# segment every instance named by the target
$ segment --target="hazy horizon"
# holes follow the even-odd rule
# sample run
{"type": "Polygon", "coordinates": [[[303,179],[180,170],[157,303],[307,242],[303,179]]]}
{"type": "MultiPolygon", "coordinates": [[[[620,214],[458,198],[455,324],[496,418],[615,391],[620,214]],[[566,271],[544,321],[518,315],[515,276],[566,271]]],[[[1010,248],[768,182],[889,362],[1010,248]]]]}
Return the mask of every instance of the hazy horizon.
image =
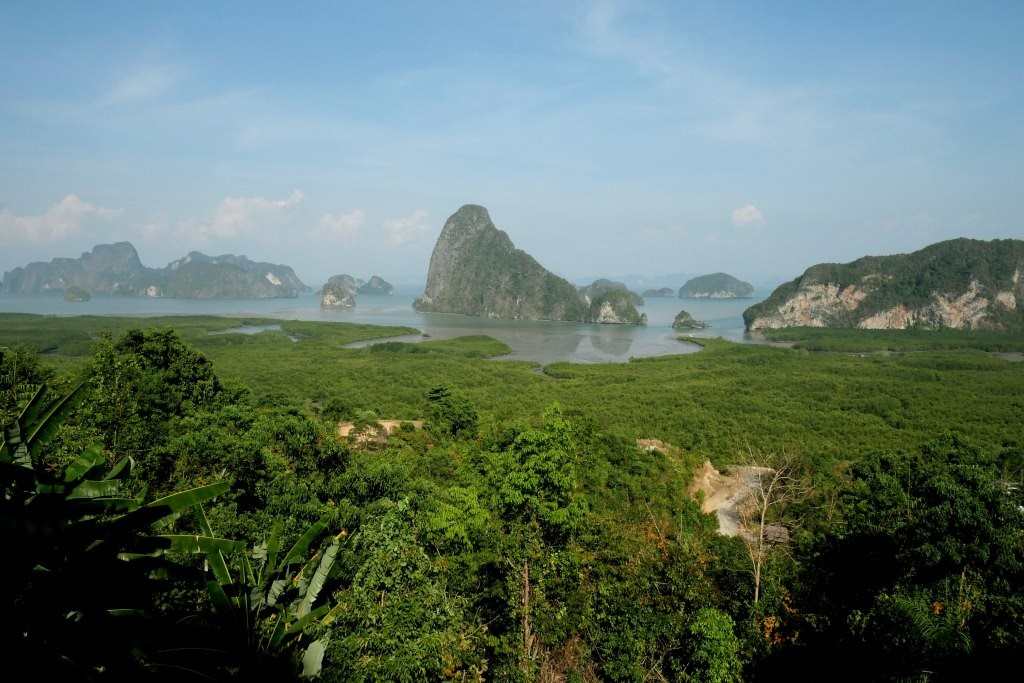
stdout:
{"type": "Polygon", "coordinates": [[[546,267],[573,281],[604,275],[727,272],[760,285],[791,279],[813,264],[914,250],[946,238],[1024,238],[1019,206],[1024,86],[1019,75],[1024,4],[859,3],[855,6],[643,3],[603,2],[423,5],[399,2],[382,7],[277,8],[252,4],[225,9],[97,4],[45,8],[13,1],[0,8],[0,271],[59,256],[75,257],[99,243],[131,241],[147,266],[159,267],[193,250],[288,264],[312,287],[336,273],[379,274],[402,285],[423,281],[433,244],[446,218],[465,202],[485,205],[498,226],[546,267]]]}

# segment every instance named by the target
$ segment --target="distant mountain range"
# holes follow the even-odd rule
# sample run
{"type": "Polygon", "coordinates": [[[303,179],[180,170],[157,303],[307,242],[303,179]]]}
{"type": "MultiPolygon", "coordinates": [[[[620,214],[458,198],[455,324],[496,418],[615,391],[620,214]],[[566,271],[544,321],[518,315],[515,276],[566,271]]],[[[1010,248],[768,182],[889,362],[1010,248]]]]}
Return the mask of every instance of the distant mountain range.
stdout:
{"type": "Polygon", "coordinates": [[[35,262],[4,273],[0,291],[7,294],[26,295],[64,292],[73,288],[92,294],[200,299],[229,298],[269,298],[292,297],[309,290],[296,275],[292,268],[286,265],[252,261],[244,256],[230,255],[210,256],[194,251],[162,268],[151,268],[143,265],[134,246],[128,242],[98,245],[78,258],[55,258],[48,262],[35,262]]]}

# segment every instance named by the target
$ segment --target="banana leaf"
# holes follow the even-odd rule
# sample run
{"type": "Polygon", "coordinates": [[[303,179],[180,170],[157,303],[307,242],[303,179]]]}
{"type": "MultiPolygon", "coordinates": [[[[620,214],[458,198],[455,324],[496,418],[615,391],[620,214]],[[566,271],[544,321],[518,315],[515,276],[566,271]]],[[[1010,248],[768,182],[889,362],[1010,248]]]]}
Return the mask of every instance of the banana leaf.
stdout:
{"type": "Polygon", "coordinates": [[[323,661],[326,651],[326,644],[321,638],[312,642],[306,649],[302,658],[302,671],[299,676],[302,678],[314,678],[318,676],[322,669],[323,661]]]}
{"type": "Polygon", "coordinates": [[[277,579],[272,582],[268,591],[266,601],[269,606],[275,606],[278,599],[288,584],[288,581],[284,579],[277,579]]]}
{"type": "Polygon", "coordinates": [[[178,513],[191,507],[221,495],[228,490],[230,484],[226,481],[220,481],[214,483],[174,493],[148,503],[144,508],[152,510],[164,508],[168,511],[164,514],[178,513]]]}
{"type": "Polygon", "coordinates": [[[25,469],[31,469],[31,458],[21,430],[21,426],[17,420],[4,427],[0,447],[0,462],[7,464],[13,464],[25,469]]]}
{"type": "Polygon", "coordinates": [[[232,608],[232,604],[222,586],[215,580],[207,581],[207,588],[213,605],[216,610],[225,614],[231,613],[232,608]]]}
{"type": "MultiPolygon", "coordinates": [[[[231,575],[226,561],[222,552],[235,552],[235,550],[222,551],[218,549],[214,549],[209,551],[202,551],[207,553],[207,562],[216,580],[223,586],[229,586],[232,582],[231,575]]],[[[201,530],[206,537],[213,537],[214,535],[204,508],[201,503],[196,505],[195,512],[196,518],[201,530]]],[[[243,549],[245,544],[239,544],[243,549]]]]}
{"type": "Polygon", "coordinates": [[[105,460],[99,447],[95,445],[90,445],[65,469],[64,480],[67,483],[72,483],[84,478],[90,474],[93,470],[98,468],[104,464],[105,460]]]}
{"type": "Polygon", "coordinates": [[[110,498],[117,497],[121,490],[121,482],[117,481],[103,480],[83,480],[66,495],[69,500],[103,498],[110,498]]]}
{"type": "Polygon", "coordinates": [[[26,444],[33,454],[37,453],[39,449],[49,441],[56,432],[65,416],[76,406],[80,399],[84,383],[80,383],[66,395],[56,402],[38,422],[26,440],[26,444]]]}
{"type": "Polygon", "coordinates": [[[339,601],[335,606],[331,608],[321,621],[321,625],[327,626],[331,625],[344,610],[347,606],[346,602],[339,601]]]}
{"type": "Polygon", "coordinates": [[[25,406],[19,414],[16,420],[22,425],[31,425],[38,421],[45,406],[44,398],[48,391],[47,385],[42,384],[38,386],[25,406]]]}
{"type": "MultiPolygon", "coordinates": [[[[161,534],[154,537],[168,542],[167,550],[190,554],[205,554],[209,556],[221,553],[233,553],[245,548],[244,542],[209,536],[174,534],[161,534]]],[[[230,576],[227,581],[221,581],[222,577],[218,576],[215,562],[211,561],[211,568],[218,581],[225,585],[230,583],[230,576]]]]}
{"type": "Polygon", "coordinates": [[[329,516],[325,515],[320,520],[309,527],[296,542],[284,557],[279,567],[279,571],[290,564],[303,560],[309,548],[313,542],[323,534],[327,527],[329,516]]]}
{"type": "Polygon", "coordinates": [[[117,479],[131,472],[134,467],[134,460],[129,456],[124,458],[123,458],[112,467],[104,477],[104,479],[110,480],[117,479]]]}
{"type": "Polygon", "coordinates": [[[313,610],[302,617],[287,625],[285,631],[285,635],[293,635],[301,632],[314,621],[327,614],[329,610],[328,606],[324,605],[313,610]]]}
{"type": "Polygon", "coordinates": [[[276,566],[277,559],[281,546],[281,536],[283,528],[283,524],[280,520],[276,520],[272,526],[271,533],[266,545],[266,555],[265,562],[261,570],[261,574],[259,583],[260,587],[265,586],[276,566]]]}
{"type": "Polygon", "coordinates": [[[302,617],[310,613],[312,608],[324,585],[334,564],[340,545],[336,540],[326,550],[315,572],[310,581],[302,600],[297,608],[297,616],[302,617]]]}

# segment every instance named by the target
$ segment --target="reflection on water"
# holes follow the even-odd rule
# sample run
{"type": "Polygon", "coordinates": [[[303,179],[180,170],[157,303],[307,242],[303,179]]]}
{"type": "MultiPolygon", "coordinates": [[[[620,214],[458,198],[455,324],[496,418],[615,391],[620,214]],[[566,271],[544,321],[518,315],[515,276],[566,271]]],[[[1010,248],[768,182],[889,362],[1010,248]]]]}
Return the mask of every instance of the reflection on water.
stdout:
{"type": "MultiPolygon", "coordinates": [[[[648,326],[592,325],[544,321],[500,321],[449,314],[421,313],[412,309],[413,296],[383,296],[359,295],[356,308],[342,311],[321,311],[317,295],[307,294],[294,299],[232,300],[202,300],[96,297],[86,303],[69,303],[58,296],[0,297],[0,311],[68,315],[111,315],[134,316],[181,315],[215,315],[348,322],[415,327],[434,340],[466,335],[488,335],[506,343],[513,351],[504,358],[544,363],[563,361],[588,363],[599,362],[625,362],[628,358],[688,353],[698,350],[696,345],[680,341],[670,324],[679,310],[685,308],[697,319],[711,323],[710,329],[687,333],[697,337],[722,337],[736,341],[750,341],[744,334],[742,311],[763,297],[739,300],[683,300],[668,298],[649,299],[642,310],[648,315],[648,326]]],[[[236,331],[255,333],[263,326],[250,326],[236,331]]],[[[415,335],[401,340],[418,341],[423,337],[415,335]]]]}
{"type": "Polygon", "coordinates": [[[214,331],[208,333],[212,336],[230,334],[237,334],[252,335],[268,331],[281,331],[281,324],[268,324],[266,325],[243,325],[224,330],[214,331]]]}

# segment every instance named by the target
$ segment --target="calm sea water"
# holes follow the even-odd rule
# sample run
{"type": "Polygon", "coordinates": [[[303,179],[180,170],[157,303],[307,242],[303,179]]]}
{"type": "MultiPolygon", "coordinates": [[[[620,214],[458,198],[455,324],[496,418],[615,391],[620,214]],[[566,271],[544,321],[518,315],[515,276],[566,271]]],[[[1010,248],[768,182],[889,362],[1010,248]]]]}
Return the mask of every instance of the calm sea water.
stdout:
{"type": "Polygon", "coordinates": [[[205,300],[96,297],[86,303],[68,303],[58,296],[0,297],[0,311],[60,315],[107,315],[130,316],[208,315],[350,322],[414,327],[434,339],[477,334],[488,335],[507,343],[513,352],[506,358],[546,363],[560,361],[583,362],[625,362],[628,358],[688,353],[698,350],[696,345],[680,341],[670,324],[679,310],[685,308],[697,319],[711,323],[710,329],[693,332],[696,337],[722,337],[736,341],[752,341],[744,332],[742,313],[745,308],[763,299],[763,295],[741,300],[682,300],[674,298],[649,299],[641,310],[648,315],[648,326],[596,325],[540,321],[502,321],[447,314],[419,313],[412,308],[414,296],[407,294],[384,296],[359,295],[356,309],[344,311],[326,311],[319,309],[319,296],[308,294],[294,299],[205,300]]]}

